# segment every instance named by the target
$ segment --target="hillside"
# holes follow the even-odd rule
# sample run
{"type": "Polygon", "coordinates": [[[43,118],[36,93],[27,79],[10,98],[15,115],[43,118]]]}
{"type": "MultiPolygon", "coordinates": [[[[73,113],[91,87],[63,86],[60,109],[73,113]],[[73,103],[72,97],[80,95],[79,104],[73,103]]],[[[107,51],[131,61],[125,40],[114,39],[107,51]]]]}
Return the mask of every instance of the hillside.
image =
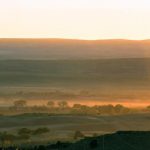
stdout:
{"type": "MultiPolygon", "coordinates": [[[[19,149],[22,150],[26,149],[27,150],[69,150],[148,150],[150,146],[149,139],[150,141],[150,132],[148,131],[118,131],[118,132],[111,134],[107,134],[97,137],[86,138],[75,143],[65,142],[61,142],[59,141],[55,143],[51,144],[52,143],[46,144],[42,144],[38,143],[34,144],[29,143],[25,145],[26,144],[19,145],[19,149]]],[[[14,150],[17,149],[15,145],[9,147],[5,147],[6,150],[10,150],[10,149],[14,150]]]]}
{"type": "Polygon", "coordinates": [[[82,149],[89,150],[93,150],[91,149],[98,150],[148,150],[150,146],[149,139],[150,141],[150,132],[142,132],[123,131],[119,131],[119,132],[112,134],[107,134],[102,136],[90,138],[85,139],[78,142],[69,147],[67,150],[84,150],[82,149]]]}
{"type": "Polygon", "coordinates": [[[141,41],[123,40],[78,40],[56,39],[0,39],[0,59],[91,59],[112,58],[137,58],[150,57],[150,41],[148,40],[141,41]]]}
{"type": "MultiPolygon", "coordinates": [[[[32,142],[36,141],[37,142],[43,141],[48,142],[55,141],[55,142],[59,140],[62,141],[75,141],[74,136],[76,131],[79,131],[83,133],[86,137],[90,137],[106,134],[110,134],[115,132],[119,130],[124,131],[150,131],[150,115],[149,113],[141,114],[119,115],[121,116],[109,116],[79,115],[56,115],[46,114],[34,113],[32,114],[24,114],[12,116],[0,116],[0,131],[2,132],[6,131],[10,133],[16,134],[17,131],[22,128],[34,129],[36,128],[45,127],[50,129],[50,132],[44,136],[45,135],[38,136],[33,139],[32,137],[31,140],[32,142]]],[[[119,143],[119,139],[120,135],[116,136],[113,135],[109,137],[113,139],[116,141],[112,141],[115,145],[116,143],[117,139],[119,143]],[[112,137],[116,137],[116,139],[114,138],[112,137]]],[[[85,142],[90,142],[88,141],[84,140],[76,144],[84,146],[85,142]]],[[[109,145],[105,144],[108,146],[110,145],[109,142],[106,137],[106,143],[108,142],[109,145]]],[[[142,139],[145,140],[144,134],[142,139]]],[[[99,140],[103,139],[100,136],[99,140]]],[[[132,142],[136,141],[133,139],[132,142]]],[[[74,150],[78,150],[77,148],[74,150]]],[[[135,137],[130,136],[133,138],[135,137]]],[[[79,136],[78,141],[80,138],[79,136]]],[[[100,146],[102,146],[101,143],[100,146]]],[[[91,140],[93,139],[92,137],[91,140]]]]}

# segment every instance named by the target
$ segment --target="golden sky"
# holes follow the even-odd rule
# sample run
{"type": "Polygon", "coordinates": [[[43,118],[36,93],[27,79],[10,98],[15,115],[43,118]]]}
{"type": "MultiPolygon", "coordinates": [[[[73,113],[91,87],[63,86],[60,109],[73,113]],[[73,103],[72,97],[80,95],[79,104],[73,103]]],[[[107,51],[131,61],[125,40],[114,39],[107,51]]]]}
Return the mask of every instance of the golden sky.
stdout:
{"type": "Polygon", "coordinates": [[[7,37],[22,38],[62,38],[85,39],[121,39],[150,39],[150,0],[0,0],[0,37],[7,38],[7,37]]]}

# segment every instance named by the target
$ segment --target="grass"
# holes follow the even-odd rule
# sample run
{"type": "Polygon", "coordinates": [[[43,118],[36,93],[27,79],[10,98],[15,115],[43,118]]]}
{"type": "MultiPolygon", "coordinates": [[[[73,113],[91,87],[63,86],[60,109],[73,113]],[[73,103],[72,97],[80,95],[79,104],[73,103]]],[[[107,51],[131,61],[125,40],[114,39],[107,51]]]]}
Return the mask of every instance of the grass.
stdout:
{"type": "MultiPolygon", "coordinates": [[[[84,90],[94,94],[97,99],[109,100],[126,99],[139,99],[148,100],[150,96],[149,92],[150,88],[150,67],[150,58],[131,58],[129,59],[112,59],[90,60],[0,60],[0,97],[4,98],[4,97],[8,95],[8,98],[17,98],[15,97],[18,93],[18,98],[31,98],[31,93],[23,94],[19,94],[20,91],[37,92],[37,96],[34,97],[32,92],[33,99],[39,97],[40,93],[47,91],[53,90],[53,89],[67,92],[72,91],[71,95],[64,97],[65,93],[57,97],[55,94],[54,99],[69,98],[81,99],[81,97],[77,98],[74,96],[76,92],[84,90]]],[[[44,98],[48,94],[44,93],[46,94],[42,97],[40,99],[44,98]]]]}
{"type": "Polygon", "coordinates": [[[13,84],[22,86],[25,85],[32,85],[63,86],[67,85],[74,86],[96,86],[112,84],[116,85],[120,85],[124,83],[126,85],[133,83],[137,86],[140,85],[148,85],[146,80],[150,80],[148,75],[150,74],[149,63],[150,65],[150,59],[109,59],[105,60],[50,60],[52,61],[37,60],[31,61],[33,60],[8,60],[0,61],[0,79],[1,85],[9,85],[9,86],[13,84]]]}
{"type": "MultiPolygon", "coordinates": [[[[64,115],[56,115],[40,114],[34,115],[36,114],[23,114],[25,115],[9,116],[1,116],[0,119],[0,128],[1,132],[3,131],[7,131],[14,134],[18,131],[18,129],[26,127],[27,128],[31,129],[35,129],[41,127],[45,127],[49,128],[50,132],[47,134],[43,136],[44,140],[47,141],[49,140],[56,141],[60,139],[63,140],[73,140],[73,136],[76,130],[77,131],[78,130],[89,136],[93,136],[93,134],[101,135],[102,134],[115,132],[119,130],[129,131],[127,130],[136,131],[149,131],[150,129],[150,125],[149,114],[126,115],[122,116],[94,116],[64,115]]],[[[37,140],[39,138],[33,138],[33,140],[37,140]]],[[[38,137],[41,138],[41,136],[38,137]]]]}

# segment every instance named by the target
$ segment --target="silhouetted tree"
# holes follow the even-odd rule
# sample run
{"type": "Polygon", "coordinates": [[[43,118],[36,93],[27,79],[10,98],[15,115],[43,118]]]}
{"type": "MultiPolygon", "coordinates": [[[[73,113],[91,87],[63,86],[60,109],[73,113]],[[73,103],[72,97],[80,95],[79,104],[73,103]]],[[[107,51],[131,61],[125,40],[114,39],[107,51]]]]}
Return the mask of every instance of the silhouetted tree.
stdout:
{"type": "Polygon", "coordinates": [[[76,140],[79,138],[84,138],[84,134],[80,131],[75,131],[74,138],[76,140]]]}
{"type": "Polygon", "coordinates": [[[47,104],[48,107],[53,108],[55,105],[56,104],[52,101],[48,101],[47,104]]]}
{"type": "Polygon", "coordinates": [[[8,132],[4,132],[0,134],[0,138],[2,145],[2,147],[8,146],[13,144],[14,140],[16,140],[17,139],[15,135],[11,134],[6,133],[8,132]]]}
{"type": "Polygon", "coordinates": [[[146,110],[147,109],[149,112],[150,110],[150,106],[147,106],[146,110]]]}
{"type": "Polygon", "coordinates": [[[39,128],[33,131],[33,135],[38,135],[42,134],[47,133],[50,131],[48,128],[39,128]]]}
{"type": "Polygon", "coordinates": [[[26,134],[31,134],[32,132],[33,131],[27,128],[22,128],[18,130],[18,134],[21,135],[26,135],[24,134],[28,135],[26,134]]]}
{"type": "Polygon", "coordinates": [[[118,104],[115,106],[115,112],[120,114],[121,112],[122,114],[122,111],[124,108],[122,105],[118,104]]]}
{"type": "Polygon", "coordinates": [[[14,102],[14,106],[16,109],[20,109],[24,108],[27,104],[28,103],[24,100],[18,100],[14,102]]]}
{"type": "Polygon", "coordinates": [[[83,105],[79,104],[74,104],[72,108],[75,109],[81,109],[81,106],[83,105]]]}
{"type": "Polygon", "coordinates": [[[67,101],[60,101],[59,103],[58,101],[58,106],[62,109],[69,107],[68,106],[68,105],[67,101]]]}

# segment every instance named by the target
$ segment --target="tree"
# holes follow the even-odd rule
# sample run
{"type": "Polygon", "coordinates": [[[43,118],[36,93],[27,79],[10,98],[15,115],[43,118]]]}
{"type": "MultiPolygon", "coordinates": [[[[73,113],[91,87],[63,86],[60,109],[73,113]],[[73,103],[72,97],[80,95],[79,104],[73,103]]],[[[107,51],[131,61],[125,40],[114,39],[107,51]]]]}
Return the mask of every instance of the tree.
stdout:
{"type": "Polygon", "coordinates": [[[72,108],[75,109],[81,109],[81,106],[83,105],[79,104],[74,104],[72,108]]]}
{"type": "Polygon", "coordinates": [[[64,109],[68,107],[68,105],[67,101],[60,101],[59,103],[58,101],[58,106],[62,109],[64,109]]]}
{"type": "Polygon", "coordinates": [[[48,107],[53,108],[55,105],[56,104],[52,101],[48,101],[47,104],[48,107]]]}
{"type": "Polygon", "coordinates": [[[102,113],[108,115],[112,115],[114,112],[114,106],[110,104],[109,105],[105,105],[101,106],[101,109],[102,113]]]}
{"type": "Polygon", "coordinates": [[[6,133],[8,132],[3,132],[2,134],[1,132],[0,138],[2,145],[2,147],[9,146],[7,145],[12,145],[15,139],[16,141],[17,137],[14,135],[6,133]]]}
{"type": "Polygon", "coordinates": [[[32,130],[31,130],[27,128],[22,128],[18,130],[18,134],[21,135],[27,135],[32,133],[32,130]]]}
{"type": "Polygon", "coordinates": [[[115,107],[115,111],[117,114],[121,114],[123,112],[124,108],[124,106],[120,104],[117,104],[115,107]]]}
{"type": "Polygon", "coordinates": [[[39,128],[33,131],[33,135],[38,135],[43,134],[49,132],[49,129],[47,128],[39,128]]]}
{"type": "Polygon", "coordinates": [[[19,108],[24,108],[27,104],[28,103],[24,100],[18,100],[14,102],[14,107],[18,109],[19,108]]]}
{"type": "Polygon", "coordinates": [[[76,114],[81,114],[81,109],[82,105],[80,104],[74,104],[71,110],[71,113],[76,114]]]}
{"type": "Polygon", "coordinates": [[[150,106],[147,106],[147,110],[150,111],[150,106]]]}
{"type": "Polygon", "coordinates": [[[80,131],[75,131],[74,138],[76,140],[79,138],[84,138],[85,137],[83,133],[80,131]]]}

